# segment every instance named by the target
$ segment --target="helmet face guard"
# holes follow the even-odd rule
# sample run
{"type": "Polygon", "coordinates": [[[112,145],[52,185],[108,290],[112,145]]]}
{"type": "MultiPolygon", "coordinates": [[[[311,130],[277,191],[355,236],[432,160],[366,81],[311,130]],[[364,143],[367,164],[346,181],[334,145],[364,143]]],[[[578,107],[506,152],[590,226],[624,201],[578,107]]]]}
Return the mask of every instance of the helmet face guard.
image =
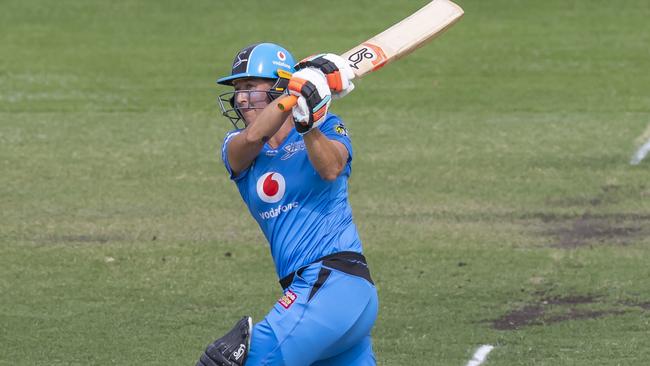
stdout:
{"type": "Polygon", "coordinates": [[[241,129],[246,127],[246,122],[243,115],[243,112],[249,110],[262,110],[273,100],[284,94],[284,91],[276,91],[272,89],[267,90],[239,90],[226,92],[219,95],[218,102],[223,116],[229,119],[236,129],[241,129]],[[249,103],[245,106],[240,106],[236,104],[237,95],[241,93],[248,94],[247,100],[258,100],[254,103],[249,103]],[[244,125],[240,126],[239,121],[242,121],[244,125]]]}
{"type": "MultiPolygon", "coordinates": [[[[270,43],[261,43],[251,45],[239,51],[233,62],[231,75],[218,79],[217,84],[233,86],[234,80],[250,78],[276,80],[275,84],[267,91],[268,103],[275,99],[284,93],[287,87],[289,79],[294,71],[295,61],[290,53],[281,46],[270,43]]],[[[247,106],[243,108],[235,104],[237,93],[243,92],[249,93],[260,93],[256,90],[240,90],[220,94],[218,100],[223,115],[227,117],[235,127],[239,129],[238,122],[243,119],[242,109],[261,109],[264,107],[247,106]]]]}

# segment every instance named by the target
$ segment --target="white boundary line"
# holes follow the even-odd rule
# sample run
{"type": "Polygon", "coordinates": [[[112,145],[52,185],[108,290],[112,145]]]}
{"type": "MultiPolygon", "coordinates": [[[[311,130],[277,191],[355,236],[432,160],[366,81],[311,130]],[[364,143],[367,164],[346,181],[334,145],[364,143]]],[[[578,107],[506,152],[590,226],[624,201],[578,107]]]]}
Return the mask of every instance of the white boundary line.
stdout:
{"type": "Polygon", "coordinates": [[[487,358],[487,356],[494,348],[494,346],[490,345],[483,345],[478,348],[474,354],[472,359],[468,362],[466,366],[478,366],[485,362],[487,358]]]}
{"type": "Polygon", "coordinates": [[[637,143],[640,147],[631,158],[630,163],[632,165],[638,165],[650,152],[650,124],[648,126],[642,135],[637,139],[637,143]]]}
{"type": "Polygon", "coordinates": [[[631,165],[638,165],[650,152],[650,141],[649,139],[646,143],[639,148],[632,158],[630,162],[631,165]]]}

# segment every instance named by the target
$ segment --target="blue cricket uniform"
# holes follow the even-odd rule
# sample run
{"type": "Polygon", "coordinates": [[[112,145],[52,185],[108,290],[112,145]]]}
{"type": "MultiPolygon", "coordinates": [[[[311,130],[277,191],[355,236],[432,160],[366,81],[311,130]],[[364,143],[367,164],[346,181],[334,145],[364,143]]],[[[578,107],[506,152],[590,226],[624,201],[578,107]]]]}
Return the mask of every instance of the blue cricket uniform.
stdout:
{"type": "Polygon", "coordinates": [[[237,130],[227,133],[222,149],[222,158],[244,201],[268,240],[278,276],[283,279],[284,294],[265,318],[254,327],[247,365],[286,365],[291,366],[318,365],[376,365],[371,344],[370,331],[376,318],[378,307],[377,295],[363,258],[361,242],[353,220],[347,194],[347,187],[353,153],[350,139],[343,124],[337,116],[330,113],[318,129],[328,138],[342,143],[348,149],[349,157],[343,172],[333,181],[323,180],[310,162],[303,138],[293,129],[276,150],[266,144],[249,168],[234,176],[228,162],[227,147],[231,138],[242,131],[237,130]]]}

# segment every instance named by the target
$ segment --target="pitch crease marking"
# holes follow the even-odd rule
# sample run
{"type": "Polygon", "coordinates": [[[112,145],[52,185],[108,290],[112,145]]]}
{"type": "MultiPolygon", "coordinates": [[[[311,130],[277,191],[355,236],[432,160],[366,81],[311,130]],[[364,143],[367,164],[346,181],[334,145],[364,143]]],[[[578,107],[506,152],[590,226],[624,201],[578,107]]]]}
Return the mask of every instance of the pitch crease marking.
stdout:
{"type": "Polygon", "coordinates": [[[494,346],[490,345],[483,345],[478,348],[474,354],[472,359],[468,362],[466,366],[478,366],[482,364],[486,361],[487,357],[487,356],[494,348],[494,346]]]}

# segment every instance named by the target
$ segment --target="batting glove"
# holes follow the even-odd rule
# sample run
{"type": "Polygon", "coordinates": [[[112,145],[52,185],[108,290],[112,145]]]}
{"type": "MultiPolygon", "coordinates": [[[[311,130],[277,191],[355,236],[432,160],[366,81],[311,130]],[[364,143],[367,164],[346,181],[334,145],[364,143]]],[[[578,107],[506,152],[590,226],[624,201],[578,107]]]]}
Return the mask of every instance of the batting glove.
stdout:
{"type": "Polygon", "coordinates": [[[354,89],[354,85],[351,81],[355,76],[354,72],[347,62],[341,57],[335,54],[327,53],[308,57],[295,65],[295,69],[299,70],[311,67],[317,68],[325,74],[329,86],[332,93],[332,98],[341,98],[349,93],[354,89]]]}
{"type": "Polygon", "coordinates": [[[325,120],[328,108],[331,101],[331,92],[326,77],[323,72],[315,68],[304,68],[294,73],[289,81],[288,89],[289,93],[298,97],[297,103],[292,110],[296,131],[303,135],[318,126],[325,120]]]}

